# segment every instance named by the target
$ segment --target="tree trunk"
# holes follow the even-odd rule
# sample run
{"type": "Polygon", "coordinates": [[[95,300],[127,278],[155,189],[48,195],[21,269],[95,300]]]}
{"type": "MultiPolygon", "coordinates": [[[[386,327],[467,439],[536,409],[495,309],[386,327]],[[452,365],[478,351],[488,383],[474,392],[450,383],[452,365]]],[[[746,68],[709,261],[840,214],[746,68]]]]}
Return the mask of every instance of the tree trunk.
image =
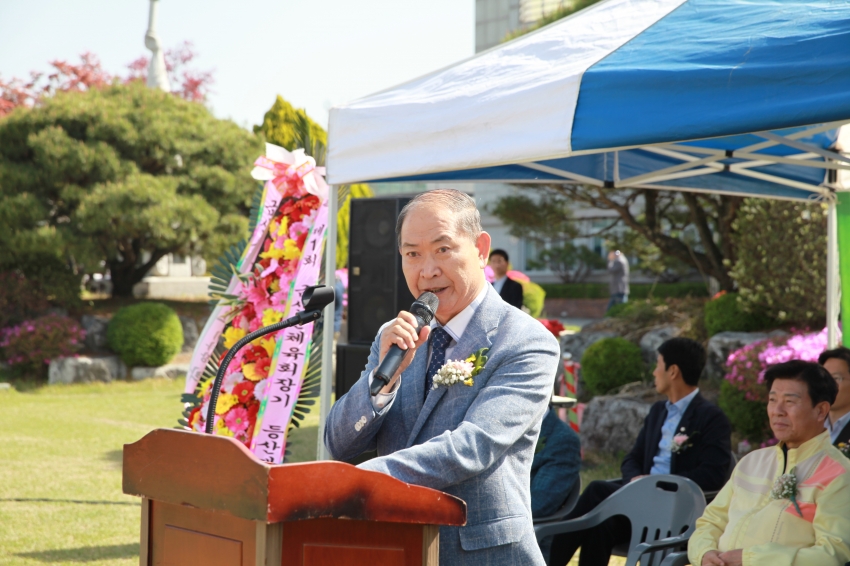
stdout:
{"type": "Polygon", "coordinates": [[[167,250],[156,250],[152,253],[149,261],[141,265],[137,265],[133,258],[127,257],[121,260],[115,259],[106,262],[110,270],[112,285],[112,297],[129,297],[133,296],[133,287],[143,279],[154,265],[163,257],[169,253],[167,250]]]}

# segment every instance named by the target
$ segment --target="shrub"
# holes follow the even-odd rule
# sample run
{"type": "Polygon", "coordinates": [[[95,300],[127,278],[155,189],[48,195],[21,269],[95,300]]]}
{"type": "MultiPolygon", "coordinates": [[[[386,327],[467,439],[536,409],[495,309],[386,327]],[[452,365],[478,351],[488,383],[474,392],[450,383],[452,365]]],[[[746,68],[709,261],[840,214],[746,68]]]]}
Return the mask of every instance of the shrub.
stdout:
{"type": "Polygon", "coordinates": [[[747,399],[746,394],[727,381],[721,382],[718,404],[728,418],[735,432],[755,446],[772,436],[767,415],[767,405],[765,401],[747,399]]]}
{"type": "MultiPolygon", "coordinates": [[[[651,296],[657,298],[667,298],[704,297],[708,296],[706,285],[700,282],[679,282],[675,283],[641,284],[630,284],[629,300],[645,299],[651,296]]],[[[541,285],[549,298],[592,299],[608,299],[610,295],[608,283],[545,283],[541,285]]]]}
{"type": "Polygon", "coordinates": [[[55,306],[66,308],[78,306],[80,302],[81,281],[82,276],[73,272],[65,261],[49,253],[22,254],[14,259],[0,263],[0,271],[11,271],[22,275],[32,287],[33,291],[55,306]]]}
{"type": "Polygon", "coordinates": [[[546,293],[541,286],[530,281],[520,281],[523,288],[523,306],[529,310],[529,314],[535,318],[539,318],[543,310],[546,293]]]}
{"type": "Polygon", "coordinates": [[[763,329],[769,327],[773,322],[771,318],[760,312],[746,312],[742,307],[737,293],[722,293],[705,304],[704,314],[706,330],[709,336],[725,331],[734,331],[749,332],[763,329]]]}
{"type": "Polygon", "coordinates": [[[43,377],[51,360],[60,357],[70,356],[80,348],[85,337],[85,331],[73,320],[67,317],[52,314],[26,321],[18,325],[0,330],[0,350],[9,365],[18,373],[32,373],[43,377]]]}
{"type": "Polygon", "coordinates": [[[162,303],[141,303],[120,309],[111,320],[107,329],[107,340],[109,347],[117,353],[128,366],[160,366],[170,361],[172,357],[180,351],[183,343],[182,327],[178,316],[172,309],[162,303]]]}
{"type": "Polygon", "coordinates": [[[729,372],[721,386],[719,404],[729,418],[734,430],[752,443],[758,443],[772,436],[767,420],[766,411],[768,392],[764,384],[764,373],[769,366],[794,359],[809,361],[816,361],[820,353],[826,349],[827,337],[826,329],[815,333],[800,333],[763,340],[749,344],[731,353],[725,362],[729,372]]]}
{"type": "Polygon", "coordinates": [[[643,380],[646,375],[646,370],[640,348],[636,345],[622,338],[605,338],[596,342],[586,349],[581,360],[581,375],[586,389],[592,395],[604,394],[627,383],[643,380]]]}
{"type": "Polygon", "coordinates": [[[44,296],[38,292],[37,288],[22,275],[13,271],[0,272],[0,329],[15,325],[30,317],[43,313],[48,309],[49,304],[44,296]]]}
{"type": "Polygon", "coordinates": [[[826,284],[826,220],[828,206],[824,203],[791,202],[763,199],[744,199],[733,224],[732,243],[736,251],[736,261],[729,273],[738,284],[741,302],[746,310],[761,309],[772,317],[783,322],[809,326],[820,326],[825,320],[826,284]]]}

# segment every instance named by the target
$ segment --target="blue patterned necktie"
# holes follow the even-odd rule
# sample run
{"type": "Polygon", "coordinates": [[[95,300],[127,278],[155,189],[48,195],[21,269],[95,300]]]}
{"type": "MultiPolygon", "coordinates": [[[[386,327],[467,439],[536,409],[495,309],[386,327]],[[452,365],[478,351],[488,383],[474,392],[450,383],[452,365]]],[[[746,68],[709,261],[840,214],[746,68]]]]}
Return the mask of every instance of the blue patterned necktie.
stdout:
{"type": "Polygon", "coordinates": [[[441,327],[434,327],[431,331],[429,338],[431,350],[431,359],[426,373],[425,394],[426,399],[433,386],[433,378],[445,362],[447,346],[451,343],[452,339],[448,332],[441,327]]]}

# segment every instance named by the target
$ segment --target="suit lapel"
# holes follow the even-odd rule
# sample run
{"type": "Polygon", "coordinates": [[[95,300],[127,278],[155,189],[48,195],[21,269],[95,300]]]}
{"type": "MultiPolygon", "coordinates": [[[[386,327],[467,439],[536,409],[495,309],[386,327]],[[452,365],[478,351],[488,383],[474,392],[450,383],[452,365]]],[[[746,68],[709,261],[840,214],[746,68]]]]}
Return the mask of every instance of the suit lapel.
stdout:
{"type": "MultiPolygon", "coordinates": [[[[487,333],[498,324],[498,304],[493,304],[494,299],[503,305],[504,302],[490,285],[488,291],[482,303],[476,311],[466,328],[458,343],[452,352],[451,359],[464,359],[481,348],[488,348],[491,344],[487,333]]],[[[430,392],[423,404],[425,375],[427,368],[427,363],[423,363],[422,368],[412,380],[418,383],[415,394],[421,408],[418,414],[411,411],[411,415],[417,415],[407,442],[407,447],[412,446],[425,423],[439,402],[447,391],[447,387],[440,387],[430,392]]]]}

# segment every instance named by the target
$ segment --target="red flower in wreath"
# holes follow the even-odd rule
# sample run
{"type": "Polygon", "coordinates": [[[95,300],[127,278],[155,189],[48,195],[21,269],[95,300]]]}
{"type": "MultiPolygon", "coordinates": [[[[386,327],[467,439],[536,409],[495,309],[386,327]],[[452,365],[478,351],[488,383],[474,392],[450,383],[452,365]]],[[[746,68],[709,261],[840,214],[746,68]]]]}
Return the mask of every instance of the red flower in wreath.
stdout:
{"type": "Polygon", "coordinates": [[[234,387],[233,392],[237,397],[240,403],[247,404],[250,400],[254,398],[254,394],[255,384],[250,381],[246,380],[239,383],[234,387]]]}

